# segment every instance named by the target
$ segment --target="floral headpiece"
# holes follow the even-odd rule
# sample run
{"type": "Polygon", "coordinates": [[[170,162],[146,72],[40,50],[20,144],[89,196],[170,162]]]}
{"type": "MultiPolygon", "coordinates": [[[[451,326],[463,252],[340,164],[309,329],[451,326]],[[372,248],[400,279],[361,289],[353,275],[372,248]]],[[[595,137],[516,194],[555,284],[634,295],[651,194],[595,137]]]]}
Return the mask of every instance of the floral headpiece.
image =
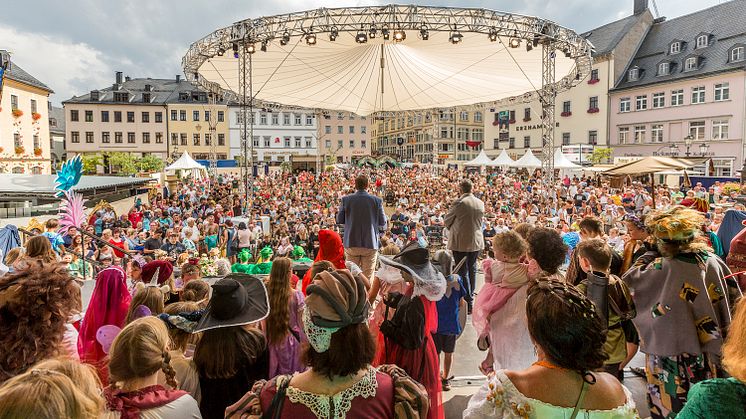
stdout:
{"type": "Polygon", "coordinates": [[[692,209],[679,206],[667,210],[654,213],[646,222],[648,228],[655,237],[663,242],[675,244],[686,244],[692,242],[699,232],[704,222],[704,218],[701,213],[692,209]]]}

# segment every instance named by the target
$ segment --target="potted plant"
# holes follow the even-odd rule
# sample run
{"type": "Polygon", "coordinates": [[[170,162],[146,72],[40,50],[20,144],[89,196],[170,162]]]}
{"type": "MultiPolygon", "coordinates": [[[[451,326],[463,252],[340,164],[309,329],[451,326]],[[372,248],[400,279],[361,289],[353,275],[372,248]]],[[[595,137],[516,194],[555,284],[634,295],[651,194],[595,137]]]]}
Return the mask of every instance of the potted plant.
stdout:
{"type": "Polygon", "coordinates": [[[23,111],[19,109],[13,109],[12,114],[15,118],[18,118],[22,116],[23,115],[23,111]]]}
{"type": "Polygon", "coordinates": [[[598,83],[600,80],[596,78],[597,79],[590,79],[588,82],[589,85],[592,85],[598,83]]]}
{"type": "Polygon", "coordinates": [[[572,115],[572,112],[562,112],[561,115],[561,117],[568,117],[572,115]]]}
{"type": "Polygon", "coordinates": [[[587,112],[591,114],[596,113],[600,112],[599,111],[599,108],[589,108],[587,112]]]}
{"type": "Polygon", "coordinates": [[[25,148],[22,146],[15,146],[15,150],[14,150],[16,154],[23,154],[25,152],[25,148]]]}
{"type": "Polygon", "coordinates": [[[37,120],[41,119],[41,114],[37,112],[33,112],[32,115],[33,122],[34,121],[39,121],[37,120]]]}
{"type": "Polygon", "coordinates": [[[38,147],[36,148],[34,148],[34,155],[37,156],[41,156],[42,154],[42,149],[38,147]]]}

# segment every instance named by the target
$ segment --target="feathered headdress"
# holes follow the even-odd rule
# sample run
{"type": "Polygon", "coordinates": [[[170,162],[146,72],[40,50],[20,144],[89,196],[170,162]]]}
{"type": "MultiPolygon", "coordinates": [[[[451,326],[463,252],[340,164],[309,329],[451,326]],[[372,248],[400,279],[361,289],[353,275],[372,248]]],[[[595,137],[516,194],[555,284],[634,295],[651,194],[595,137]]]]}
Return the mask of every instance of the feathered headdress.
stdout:
{"type": "Polygon", "coordinates": [[[68,190],[62,192],[64,196],[59,207],[59,213],[60,217],[59,222],[60,227],[59,232],[64,235],[70,227],[80,228],[85,220],[85,200],[83,196],[84,195],[68,190]]]}
{"type": "Polygon", "coordinates": [[[82,175],[82,162],[80,154],[66,161],[63,165],[61,169],[57,171],[56,186],[57,192],[56,196],[61,197],[66,191],[70,191],[72,187],[78,184],[82,175]]]}

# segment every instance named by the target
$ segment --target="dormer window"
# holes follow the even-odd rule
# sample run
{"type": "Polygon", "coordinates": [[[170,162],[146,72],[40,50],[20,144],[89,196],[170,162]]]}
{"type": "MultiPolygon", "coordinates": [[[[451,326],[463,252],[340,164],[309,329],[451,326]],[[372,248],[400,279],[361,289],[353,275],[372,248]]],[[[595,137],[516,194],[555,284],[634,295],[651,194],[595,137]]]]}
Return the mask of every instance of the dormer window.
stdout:
{"type": "Polygon", "coordinates": [[[709,36],[705,34],[701,34],[703,35],[699,35],[696,39],[696,47],[697,49],[702,48],[709,46],[709,36]]]}
{"type": "Polygon", "coordinates": [[[685,60],[685,64],[684,71],[686,72],[696,70],[698,67],[698,57],[690,57],[685,60]]]}
{"type": "Polygon", "coordinates": [[[180,92],[179,95],[179,101],[188,101],[189,99],[189,93],[187,92],[180,92]]]}
{"type": "Polygon", "coordinates": [[[736,46],[731,50],[730,57],[730,62],[737,62],[744,61],[746,58],[746,47],[742,46],[736,46]]]}
{"type": "Polygon", "coordinates": [[[640,77],[640,69],[637,67],[630,69],[628,73],[628,81],[632,82],[633,81],[638,81],[640,77]]]}
{"type": "Polygon", "coordinates": [[[670,46],[670,54],[677,54],[681,52],[681,42],[677,41],[678,42],[673,42],[670,46]]]}
{"type": "Polygon", "coordinates": [[[668,62],[663,62],[658,65],[658,76],[665,76],[670,74],[670,63],[668,62]]]}

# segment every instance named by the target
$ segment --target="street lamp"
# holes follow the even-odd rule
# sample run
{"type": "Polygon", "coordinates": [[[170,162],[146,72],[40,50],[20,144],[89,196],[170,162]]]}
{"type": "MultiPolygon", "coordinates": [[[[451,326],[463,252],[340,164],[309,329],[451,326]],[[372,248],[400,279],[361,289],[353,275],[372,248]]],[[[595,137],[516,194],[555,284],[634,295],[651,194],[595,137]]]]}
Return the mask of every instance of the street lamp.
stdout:
{"type": "Polygon", "coordinates": [[[690,157],[691,153],[690,154],[690,149],[693,143],[693,137],[690,135],[686,137],[685,136],[684,140],[686,148],[686,152],[685,153],[686,157],[690,157]]]}
{"type": "Polygon", "coordinates": [[[700,153],[703,157],[706,156],[709,149],[709,144],[705,143],[703,143],[699,145],[700,153]]]}
{"type": "Polygon", "coordinates": [[[678,145],[671,143],[669,147],[669,148],[671,155],[677,155],[679,151],[678,145]]]}

